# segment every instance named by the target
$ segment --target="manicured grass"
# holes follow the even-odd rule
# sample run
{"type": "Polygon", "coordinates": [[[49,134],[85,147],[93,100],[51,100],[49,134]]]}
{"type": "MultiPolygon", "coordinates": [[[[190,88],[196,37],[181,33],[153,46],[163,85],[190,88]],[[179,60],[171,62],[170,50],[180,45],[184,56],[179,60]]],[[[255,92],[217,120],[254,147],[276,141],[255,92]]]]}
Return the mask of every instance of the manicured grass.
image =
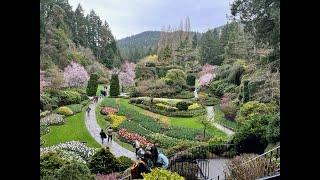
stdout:
{"type": "MultiPolygon", "coordinates": [[[[186,118],[173,117],[169,117],[169,121],[171,126],[182,127],[190,128],[194,129],[198,129],[203,130],[203,125],[199,122],[198,117],[186,118]]],[[[223,137],[227,137],[227,135],[213,126],[209,126],[206,131],[210,133],[211,135],[216,136],[223,137]]]]}
{"type": "MultiPolygon", "coordinates": [[[[202,130],[203,128],[202,124],[198,121],[198,117],[185,118],[177,117],[166,117],[169,119],[169,123],[171,126],[180,127],[190,128],[194,129],[198,129],[202,130]]],[[[128,99],[120,99],[121,105],[126,107],[127,108],[133,109],[136,111],[148,116],[150,114],[153,119],[155,116],[151,114],[155,113],[148,113],[151,112],[144,109],[133,105],[132,105],[128,103],[128,99]]],[[[223,132],[219,130],[213,126],[211,126],[207,128],[207,132],[208,132],[214,136],[228,137],[227,136],[224,132],[223,132]]],[[[160,117],[163,115],[159,115],[160,117]]],[[[165,117],[167,116],[162,116],[165,117]]]]}
{"type": "Polygon", "coordinates": [[[98,123],[100,127],[104,129],[108,126],[111,124],[109,122],[105,120],[104,115],[101,114],[100,111],[102,107],[98,106],[97,106],[95,110],[97,123],[98,123]]]}
{"type": "Polygon", "coordinates": [[[113,136],[113,140],[119,144],[121,146],[127,149],[127,150],[135,152],[135,150],[132,145],[121,141],[115,136],[113,136]]]}
{"type": "Polygon", "coordinates": [[[224,117],[224,113],[222,112],[218,106],[215,106],[215,110],[214,121],[222,125],[223,126],[224,126],[233,130],[236,130],[237,129],[239,125],[236,121],[232,121],[228,120],[224,117]]]}
{"type": "Polygon", "coordinates": [[[66,118],[66,122],[64,125],[56,126],[50,126],[50,132],[42,137],[45,142],[43,146],[44,147],[75,140],[76,141],[80,141],[80,142],[84,141],[88,143],[86,144],[91,147],[95,147],[97,148],[101,147],[89,133],[85,125],[84,116],[85,118],[85,112],[81,112],[73,116],[70,116],[66,118]]]}
{"type": "Polygon", "coordinates": [[[96,95],[98,96],[102,95],[101,94],[100,90],[103,90],[105,85],[103,84],[99,84],[97,88],[97,90],[96,95]]]}

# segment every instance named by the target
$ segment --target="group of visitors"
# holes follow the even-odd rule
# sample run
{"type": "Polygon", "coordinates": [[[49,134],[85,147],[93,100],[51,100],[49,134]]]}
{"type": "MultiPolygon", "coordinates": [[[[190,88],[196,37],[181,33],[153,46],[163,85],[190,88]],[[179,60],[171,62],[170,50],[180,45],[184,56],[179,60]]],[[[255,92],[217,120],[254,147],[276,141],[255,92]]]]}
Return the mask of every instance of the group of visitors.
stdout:
{"type": "Polygon", "coordinates": [[[107,131],[107,136],[103,129],[101,129],[100,134],[102,144],[104,143],[104,139],[108,138],[107,139],[108,144],[110,142],[112,142],[113,130],[111,126],[110,125],[107,129],[106,127],[107,131]]]}
{"type": "Polygon", "coordinates": [[[136,150],[136,154],[138,161],[136,162],[135,163],[131,169],[131,175],[133,179],[138,179],[143,178],[141,173],[150,173],[152,168],[160,167],[161,168],[168,169],[169,165],[169,161],[167,157],[161,152],[158,149],[155,145],[148,144],[144,150],[140,145],[140,143],[136,140],[134,144],[134,146],[136,150]]]}

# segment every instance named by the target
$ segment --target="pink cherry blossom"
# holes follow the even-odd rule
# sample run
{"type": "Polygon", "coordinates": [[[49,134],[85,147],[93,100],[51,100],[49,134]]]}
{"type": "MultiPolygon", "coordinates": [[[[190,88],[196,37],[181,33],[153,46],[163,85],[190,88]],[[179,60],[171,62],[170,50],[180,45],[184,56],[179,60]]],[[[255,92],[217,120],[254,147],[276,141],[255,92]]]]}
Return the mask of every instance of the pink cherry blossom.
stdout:
{"type": "Polygon", "coordinates": [[[207,86],[211,82],[214,77],[215,79],[216,73],[215,71],[217,67],[218,66],[214,66],[209,64],[205,64],[202,68],[202,71],[198,74],[200,74],[199,85],[203,86],[207,86]]]}
{"type": "Polygon", "coordinates": [[[135,72],[135,64],[131,62],[127,62],[129,61],[125,62],[126,63],[122,65],[121,70],[119,73],[119,80],[121,84],[125,86],[129,86],[134,84],[135,72]]]}
{"type": "Polygon", "coordinates": [[[68,87],[80,87],[85,85],[89,79],[89,76],[87,72],[84,67],[74,61],[72,61],[69,66],[67,66],[64,70],[64,76],[65,86],[68,87]]]}

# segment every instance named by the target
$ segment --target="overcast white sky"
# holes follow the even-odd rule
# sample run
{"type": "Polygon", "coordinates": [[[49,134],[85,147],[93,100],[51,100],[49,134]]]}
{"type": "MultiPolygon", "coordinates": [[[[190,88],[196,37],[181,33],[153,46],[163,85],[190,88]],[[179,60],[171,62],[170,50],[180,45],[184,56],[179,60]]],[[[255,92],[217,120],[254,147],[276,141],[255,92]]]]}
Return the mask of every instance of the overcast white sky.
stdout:
{"type": "Polygon", "coordinates": [[[175,27],[179,26],[181,20],[188,16],[191,22],[191,30],[196,31],[203,32],[209,29],[223,25],[227,22],[226,14],[230,15],[230,5],[233,0],[69,0],[70,5],[75,9],[80,2],[81,5],[87,15],[92,8],[103,21],[106,20],[110,25],[113,35],[118,39],[119,39],[145,31],[150,30],[160,30],[161,27],[170,25],[175,27]]]}

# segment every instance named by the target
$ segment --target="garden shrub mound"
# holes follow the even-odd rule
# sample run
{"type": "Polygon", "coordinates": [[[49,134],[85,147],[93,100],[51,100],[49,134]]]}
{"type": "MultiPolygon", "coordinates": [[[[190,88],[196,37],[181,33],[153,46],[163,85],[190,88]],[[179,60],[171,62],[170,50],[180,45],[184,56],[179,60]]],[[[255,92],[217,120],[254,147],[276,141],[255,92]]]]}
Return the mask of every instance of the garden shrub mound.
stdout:
{"type": "Polygon", "coordinates": [[[131,167],[131,165],[135,162],[133,161],[129,158],[125,156],[119,156],[121,157],[117,158],[119,166],[120,171],[124,171],[130,167],[131,167]]]}
{"type": "Polygon", "coordinates": [[[97,151],[92,157],[88,165],[92,173],[98,174],[108,174],[114,172],[119,172],[120,170],[119,166],[119,162],[116,158],[110,151],[108,147],[104,148],[102,148],[97,151]]]}
{"type": "Polygon", "coordinates": [[[70,116],[74,114],[72,110],[69,108],[65,106],[61,106],[63,107],[59,107],[57,110],[57,113],[67,116],[70,116]]]}
{"type": "Polygon", "coordinates": [[[63,115],[58,114],[54,113],[51,114],[46,116],[40,119],[40,125],[48,126],[53,125],[61,125],[65,123],[65,119],[64,119],[63,115]]]}
{"type": "Polygon", "coordinates": [[[186,179],[175,172],[172,172],[164,169],[156,168],[154,169],[152,169],[150,173],[143,173],[143,179],[146,180],[163,179],[178,180],[182,180],[186,179]]]}
{"type": "Polygon", "coordinates": [[[205,114],[206,112],[205,108],[204,108],[199,104],[190,100],[186,101],[182,99],[178,99],[158,98],[143,97],[139,97],[137,98],[131,98],[129,102],[137,106],[155,113],[167,116],[176,117],[193,117],[205,114]]]}

